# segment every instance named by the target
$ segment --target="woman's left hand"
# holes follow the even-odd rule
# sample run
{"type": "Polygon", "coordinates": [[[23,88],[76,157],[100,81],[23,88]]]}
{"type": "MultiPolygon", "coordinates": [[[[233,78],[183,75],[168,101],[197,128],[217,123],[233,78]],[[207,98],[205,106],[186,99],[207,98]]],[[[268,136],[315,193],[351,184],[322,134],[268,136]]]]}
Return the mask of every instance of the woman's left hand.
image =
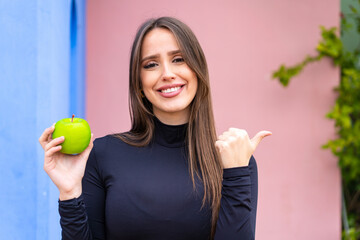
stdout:
{"type": "Polygon", "coordinates": [[[220,154],[221,159],[223,168],[230,168],[248,166],[250,158],[254,152],[260,142],[263,138],[272,134],[271,132],[267,131],[261,131],[256,134],[251,140],[248,134],[244,129],[231,128],[219,136],[217,141],[216,141],[215,145],[220,154]]]}

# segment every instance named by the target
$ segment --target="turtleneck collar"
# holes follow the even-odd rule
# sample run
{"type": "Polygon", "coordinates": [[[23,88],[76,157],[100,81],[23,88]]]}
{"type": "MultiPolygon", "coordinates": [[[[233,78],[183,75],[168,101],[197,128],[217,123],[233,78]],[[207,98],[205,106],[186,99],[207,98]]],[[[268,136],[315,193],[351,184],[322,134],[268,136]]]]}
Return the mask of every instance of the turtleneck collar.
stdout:
{"type": "Polygon", "coordinates": [[[175,148],[178,147],[185,146],[185,140],[187,131],[188,123],[180,125],[169,125],[162,123],[158,118],[154,117],[155,130],[154,135],[155,142],[163,146],[175,148]]]}

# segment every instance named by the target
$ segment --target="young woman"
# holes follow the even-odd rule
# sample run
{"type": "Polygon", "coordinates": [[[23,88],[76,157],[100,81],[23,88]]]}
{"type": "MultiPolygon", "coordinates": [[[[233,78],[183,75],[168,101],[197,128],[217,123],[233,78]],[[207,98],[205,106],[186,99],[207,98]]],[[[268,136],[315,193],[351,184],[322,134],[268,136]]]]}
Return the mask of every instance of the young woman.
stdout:
{"type": "Polygon", "coordinates": [[[93,145],[93,136],[89,147],[83,152],[76,156],[60,154],[63,137],[52,139],[53,126],[45,130],[39,140],[45,151],[44,169],[60,191],[59,204],[63,239],[190,239],[254,239],[257,202],[257,168],[252,154],[262,138],[271,134],[267,131],[261,131],[251,140],[245,130],[231,128],[217,138],[214,125],[207,65],[203,52],[194,34],[185,24],[174,18],[163,17],[145,22],[139,29],[134,41],[131,54],[129,92],[132,126],[129,132],[111,135],[96,139],[93,145]]]}

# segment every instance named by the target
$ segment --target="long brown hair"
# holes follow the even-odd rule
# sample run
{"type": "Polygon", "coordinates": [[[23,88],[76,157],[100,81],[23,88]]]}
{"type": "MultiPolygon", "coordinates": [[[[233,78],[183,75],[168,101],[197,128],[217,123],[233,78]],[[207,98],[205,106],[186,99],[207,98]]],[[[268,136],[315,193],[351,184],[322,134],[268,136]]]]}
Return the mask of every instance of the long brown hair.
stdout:
{"type": "Polygon", "coordinates": [[[141,58],[141,48],[144,38],[148,32],[156,28],[165,28],[172,32],[178,43],[184,59],[187,64],[197,76],[198,82],[198,87],[197,92],[190,106],[190,113],[187,132],[187,138],[189,162],[189,171],[195,189],[195,176],[203,181],[204,186],[203,207],[206,202],[211,203],[212,213],[212,227],[211,236],[213,237],[215,230],[219,210],[221,195],[222,169],[219,157],[215,147],[216,133],[211,99],[209,77],[207,63],[201,47],[196,37],[189,27],[177,19],[169,17],[163,17],[155,19],[151,19],[142,24],[137,33],[134,40],[131,53],[129,75],[129,105],[132,124],[131,130],[128,132],[114,135],[128,144],[139,147],[148,145],[153,138],[154,128],[152,105],[146,98],[141,96],[140,62],[141,58]]]}

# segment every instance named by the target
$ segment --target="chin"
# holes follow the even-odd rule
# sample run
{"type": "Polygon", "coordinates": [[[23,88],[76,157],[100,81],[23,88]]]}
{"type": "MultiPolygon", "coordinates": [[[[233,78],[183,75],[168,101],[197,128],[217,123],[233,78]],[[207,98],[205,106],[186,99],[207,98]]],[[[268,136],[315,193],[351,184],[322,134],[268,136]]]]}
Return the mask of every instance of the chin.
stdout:
{"type": "Polygon", "coordinates": [[[180,112],[186,110],[186,107],[173,107],[169,108],[166,108],[162,109],[163,112],[172,113],[180,112]]]}
{"type": "Polygon", "coordinates": [[[182,105],[173,105],[169,106],[169,105],[158,108],[157,109],[158,111],[166,113],[176,113],[190,110],[189,105],[185,105],[181,104],[182,105]]]}

